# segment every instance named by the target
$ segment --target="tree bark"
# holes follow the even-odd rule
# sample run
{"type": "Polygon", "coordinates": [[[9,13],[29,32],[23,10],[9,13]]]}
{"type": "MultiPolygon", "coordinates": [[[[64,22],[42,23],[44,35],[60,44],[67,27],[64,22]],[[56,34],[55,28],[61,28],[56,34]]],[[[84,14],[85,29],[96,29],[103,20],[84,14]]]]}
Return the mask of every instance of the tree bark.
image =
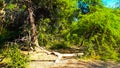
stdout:
{"type": "MultiPolygon", "coordinates": [[[[34,3],[30,0],[26,1],[24,1],[24,2],[27,7],[27,8],[29,15],[29,21],[31,28],[31,43],[32,43],[30,47],[32,47],[32,49],[36,51],[43,50],[39,45],[36,31],[37,31],[35,23],[34,11],[33,7],[36,7],[32,4],[34,3]]],[[[46,50],[46,52],[47,52],[47,51],[46,50]]]]}
{"type": "Polygon", "coordinates": [[[32,8],[33,7],[29,7],[28,10],[29,14],[29,18],[30,22],[29,20],[31,27],[31,39],[32,47],[36,47],[35,46],[39,47],[39,45],[36,32],[35,20],[33,15],[34,15],[32,8]]]}

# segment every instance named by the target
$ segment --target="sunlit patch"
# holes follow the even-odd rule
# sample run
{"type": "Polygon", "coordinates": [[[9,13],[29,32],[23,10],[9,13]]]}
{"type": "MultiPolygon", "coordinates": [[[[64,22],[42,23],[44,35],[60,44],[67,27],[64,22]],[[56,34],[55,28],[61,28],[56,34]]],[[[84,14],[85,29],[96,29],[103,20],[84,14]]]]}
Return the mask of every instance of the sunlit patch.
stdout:
{"type": "Polygon", "coordinates": [[[107,7],[112,8],[116,8],[120,7],[120,0],[102,0],[103,4],[107,7]]]}

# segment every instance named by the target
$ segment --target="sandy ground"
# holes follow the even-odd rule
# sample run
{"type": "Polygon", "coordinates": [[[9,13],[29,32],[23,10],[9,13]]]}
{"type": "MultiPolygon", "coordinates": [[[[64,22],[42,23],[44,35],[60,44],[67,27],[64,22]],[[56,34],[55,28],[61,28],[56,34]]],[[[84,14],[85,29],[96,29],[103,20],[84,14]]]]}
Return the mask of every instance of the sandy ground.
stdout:
{"type": "Polygon", "coordinates": [[[77,61],[74,59],[68,59],[70,60],[65,60],[59,63],[47,62],[30,62],[30,68],[120,68],[120,65],[118,64],[116,64],[112,62],[108,62],[96,61],[77,61]]]}
{"type": "Polygon", "coordinates": [[[34,53],[30,53],[30,57],[31,61],[29,63],[29,67],[27,68],[120,68],[120,63],[110,62],[105,62],[98,60],[92,60],[94,61],[88,60],[78,60],[74,58],[71,58],[67,59],[69,58],[64,58],[59,61],[60,62],[55,63],[55,61],[57,58],[57,56],[53,55],[47,55],[46,53],[40,52],[32,52],[34,53]]]}

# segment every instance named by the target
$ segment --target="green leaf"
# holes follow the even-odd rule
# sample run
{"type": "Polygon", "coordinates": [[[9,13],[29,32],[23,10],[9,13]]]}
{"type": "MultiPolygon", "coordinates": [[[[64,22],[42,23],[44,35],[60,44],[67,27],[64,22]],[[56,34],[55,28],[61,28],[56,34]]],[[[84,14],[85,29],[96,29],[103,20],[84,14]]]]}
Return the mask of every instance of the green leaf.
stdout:
{"type": "Polygon", "coordinates": [[[18,5],[14,4],[8,4],[6,7],[6,9],[8,9],[12,10],[18,5]]]}

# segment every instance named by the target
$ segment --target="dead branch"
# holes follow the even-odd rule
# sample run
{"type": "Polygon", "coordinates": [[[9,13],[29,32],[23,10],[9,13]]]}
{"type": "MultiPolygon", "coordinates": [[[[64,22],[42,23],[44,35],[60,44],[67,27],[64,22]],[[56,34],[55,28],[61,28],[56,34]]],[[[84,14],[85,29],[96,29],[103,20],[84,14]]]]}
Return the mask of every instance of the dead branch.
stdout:
{"type": "Polygon", "coordinates": [[[58,57],[55,62],[56,63],[57,63],[63,58],[68,58],[72,57],[81,56],[85,54],[83,53],[79,53],[67,54],[63,54],[56,52],[52,52],[50,53],[58,57]]]}

